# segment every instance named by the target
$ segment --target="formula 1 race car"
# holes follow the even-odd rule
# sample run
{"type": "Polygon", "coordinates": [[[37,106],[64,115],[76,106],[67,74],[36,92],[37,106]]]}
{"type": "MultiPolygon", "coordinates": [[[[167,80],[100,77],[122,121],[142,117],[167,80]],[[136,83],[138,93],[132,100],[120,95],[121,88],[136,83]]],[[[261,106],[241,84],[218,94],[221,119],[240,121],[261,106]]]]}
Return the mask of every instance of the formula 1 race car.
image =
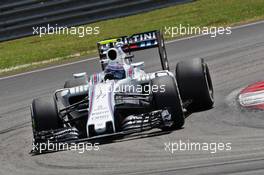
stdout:
{"type": "Polygon", "coordinates": [[[178,62],[176,66],[175,74],[169,71],[169,66],[163,36],[158,30],[148,32],[106,40],[97,43],[102,71],[89,76],[85,73],[78,73],[74,74],[74,78],[66,81],[63,88],[55,91],[53,97],[34,99],[31,107],[33,135],[33,143],[54,142],[78,142],[91,141],[95,139],[104,139],[115,136],[122,136],[157,128],[167,131],[172,131],[183,127],[186,116],[194,112],[211,109],[214,103],[212,82],[207,64],[200,58],[190,59],[178,62]],[[147,74],[144,70],[144,62],[139,62],[133,63],[133,57],[132,52],[150,48],[158,48],[162,70],[147,74]]]}

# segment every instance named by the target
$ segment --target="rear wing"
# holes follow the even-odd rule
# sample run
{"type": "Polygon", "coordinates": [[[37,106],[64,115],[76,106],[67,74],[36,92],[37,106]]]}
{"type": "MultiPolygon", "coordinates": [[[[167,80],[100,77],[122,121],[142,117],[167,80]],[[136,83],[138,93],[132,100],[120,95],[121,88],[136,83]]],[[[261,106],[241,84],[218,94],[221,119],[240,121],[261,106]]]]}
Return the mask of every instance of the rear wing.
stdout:
{"type": "MultiPolygon", "coordinates": [[[[156,30],[152,31],[134,34],[131,36],[124,36],[116,38],[104,40],[97,43],[97,45],[99,56],[101,63],[103,63],[106,58],[106,53],[108,49],[113,47],[118,43],[122,43],[122,49],[125,53],[129,53],[135,51],[136,51],[153,48],[159,48],[159,53],[162,65],[163,70],[169,70],[168,66],[166,50],[165,48],[163,36],[160,31],[156,30]]],[[[105,65],[102,65],[103,70],[104,69],[105,65]]]]}

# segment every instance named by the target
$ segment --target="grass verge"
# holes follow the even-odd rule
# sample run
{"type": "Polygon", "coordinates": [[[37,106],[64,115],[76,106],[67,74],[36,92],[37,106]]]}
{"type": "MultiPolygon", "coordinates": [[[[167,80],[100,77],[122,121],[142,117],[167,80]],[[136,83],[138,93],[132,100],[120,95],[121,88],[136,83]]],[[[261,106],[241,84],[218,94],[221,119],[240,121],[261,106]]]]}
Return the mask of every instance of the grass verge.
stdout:
{"type": "Polygon", "coordinates": [[[129,35],[137,32],[141,32],[149,30],[164,29],[164,26],[179,26],[180,24],[201,27],[208,26],[232,26],[259,20],[264,19],[264,0],[197,0],[195,2],[157,10],[150,12],[121,18],[98,22],[86,26],[100,27],[100,35],[92,35],[81,38],[76,35],[46,35],[41,37],[35,36],[9,41],[0,43],[0,75],[15,73],[41,67],[47,65],[64,63],[73,60],[96,55],[96,42],[103,39],[123,35],[129,35]]]}

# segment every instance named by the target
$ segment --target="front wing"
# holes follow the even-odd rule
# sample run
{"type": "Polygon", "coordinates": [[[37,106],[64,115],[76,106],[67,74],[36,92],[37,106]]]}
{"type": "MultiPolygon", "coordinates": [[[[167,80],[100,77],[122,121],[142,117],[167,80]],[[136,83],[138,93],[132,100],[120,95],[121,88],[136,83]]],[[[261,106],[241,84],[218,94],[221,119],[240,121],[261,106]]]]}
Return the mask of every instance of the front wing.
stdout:
{"type": "Polygon", "coordinates": [[[125,136],[131,135],[135,133],[139,133],[150,130],[156,128],[161,128],[165,126],[169,126],[172,125],[170,114],[169,115],[168,110],[160,110],[147,113],[136,116],[129,116],[127,120],[124,121],[123,126],[121,131],[113,133],[109,133],[95,136],[87,138],[79,138],[79,131],[74,127],[67,127],[55,130],[42,131],[35,134],[33,142],[34,147],[32,148],[31,153],[37,154],[41,153],[50,152],[55,152],[59,150],[53,150],[47,147],[45,149],[38,147],[46,143],[51,143],[55,144],[64,143],[72,143],[77,144],[83,142],[95,143],[96,142],[101,143],[110,142],[116,139],[119,139],[125,136]]]}

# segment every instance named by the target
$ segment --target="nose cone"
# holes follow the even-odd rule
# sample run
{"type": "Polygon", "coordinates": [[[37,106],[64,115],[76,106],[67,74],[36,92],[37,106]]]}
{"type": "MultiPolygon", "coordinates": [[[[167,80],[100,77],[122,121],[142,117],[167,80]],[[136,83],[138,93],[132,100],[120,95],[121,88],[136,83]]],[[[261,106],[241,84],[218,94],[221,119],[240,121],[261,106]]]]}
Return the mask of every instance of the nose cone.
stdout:
{"type": "Polygon", "coordinates": [[[100,123],[96,123],[95,125],[95,129],[94,127],[96,133],[98,134],[102,134],[106,132],[106,123],[104,122],[100,123]]]}

